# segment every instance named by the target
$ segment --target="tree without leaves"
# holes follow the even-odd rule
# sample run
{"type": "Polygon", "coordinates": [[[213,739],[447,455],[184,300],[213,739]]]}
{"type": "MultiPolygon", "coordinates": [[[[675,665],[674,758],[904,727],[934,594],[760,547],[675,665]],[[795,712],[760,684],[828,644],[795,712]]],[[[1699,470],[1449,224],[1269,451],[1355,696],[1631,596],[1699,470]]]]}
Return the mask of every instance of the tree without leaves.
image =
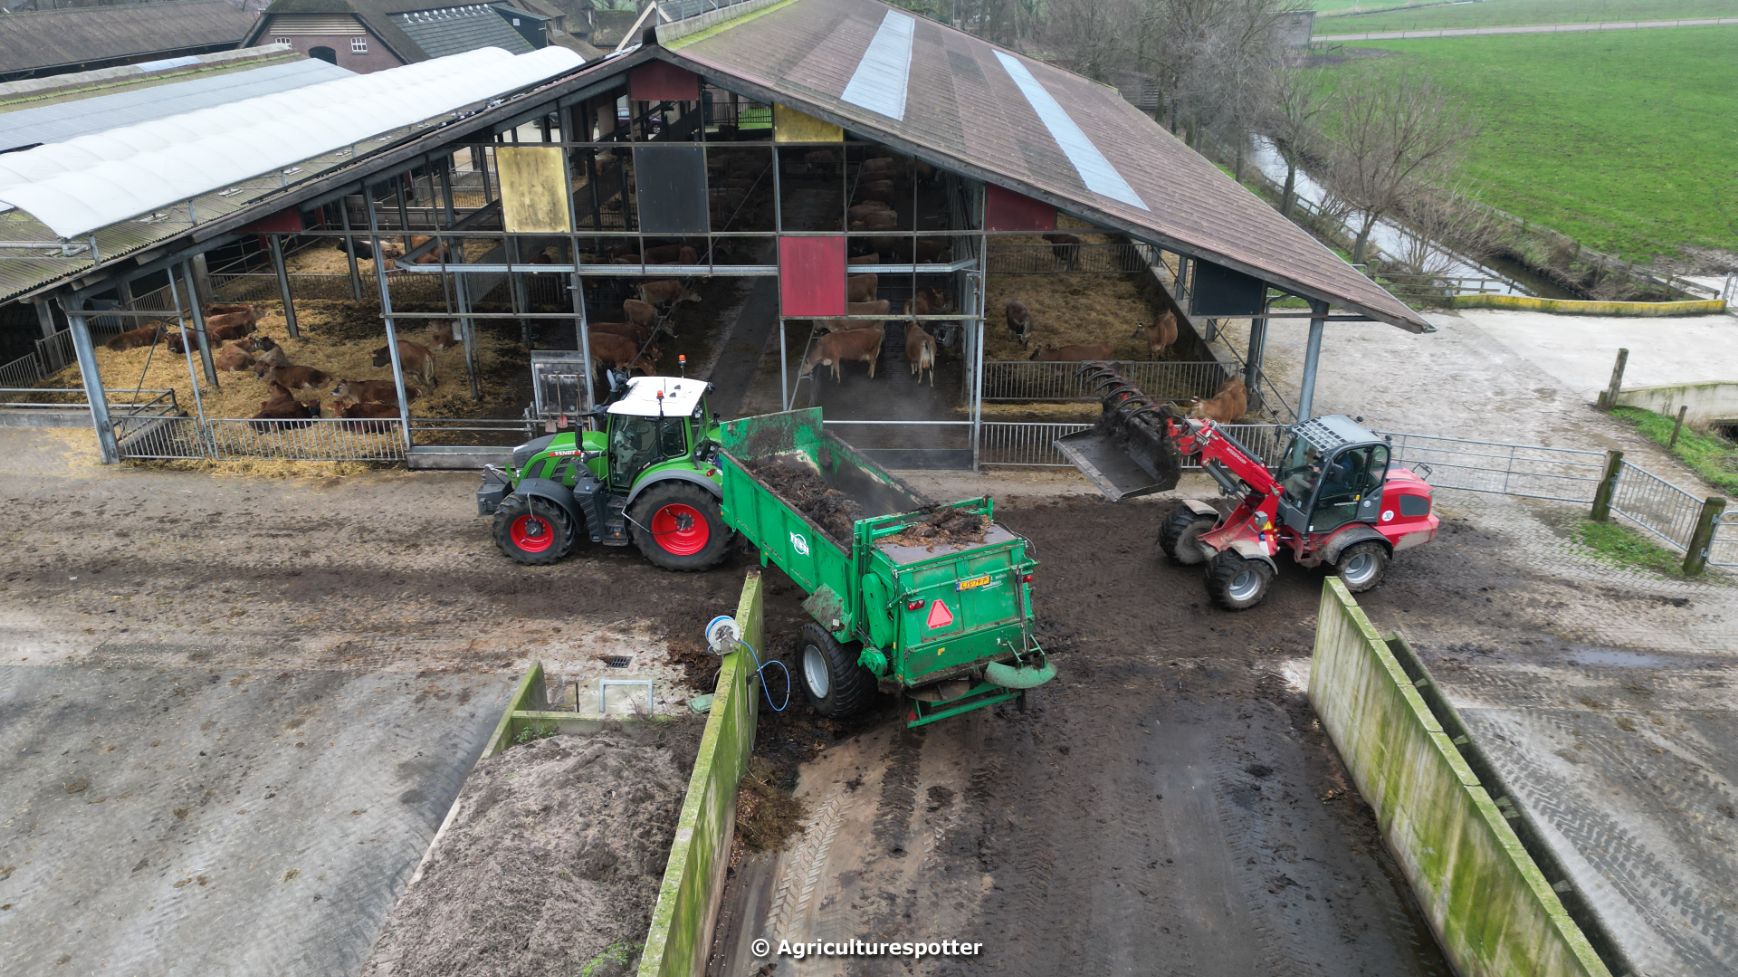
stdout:
{"type": "Polygon", "coordinates": [[[1443,181],[1457,163],[1459,151],[1477,132],[1470,118],[1449,104],[1427,78],[1404,70],[1392,78],[1373,79],[1344,90],[1338,103],[1327,177],[1336,192],[1361,212],[1352,253],[1353,263],[1363,262],[1371,232],[1377,220],[1401,210],[1410,198],[1425,194],[1433,184],[1443,181]]]}
{"type": "Polygon", "coordinates": [[[1322,139],[1321,120],[1333,94],[1318,85],[1316,79],[1296,65],[1282,67],[1275,73],[1273,92],[1266,129],[1286,165],[1286,174],[1282,189],[1280,213],[1289,217],[1296,200],[1296,176],[1301,163],[1321,152],[1322,139]]]}

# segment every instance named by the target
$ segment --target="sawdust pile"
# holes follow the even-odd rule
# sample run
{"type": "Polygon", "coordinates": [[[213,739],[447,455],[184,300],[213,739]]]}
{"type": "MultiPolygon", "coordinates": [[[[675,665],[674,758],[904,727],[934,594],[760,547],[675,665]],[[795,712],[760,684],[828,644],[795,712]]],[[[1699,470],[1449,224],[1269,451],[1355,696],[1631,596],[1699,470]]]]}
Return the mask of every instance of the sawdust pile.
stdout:
{"type": "Polygon", "coordinates": [[[598,977],[633,974],[665,866],[703,722],[681,719],[673,724],[621,724],[593,734],[559,735],[521,745],[479,763],[460,793],[457,813],[437,841],[418,880],[399,898],[363,971],[364,977],[566,977],[583,973],[598,977]]]}

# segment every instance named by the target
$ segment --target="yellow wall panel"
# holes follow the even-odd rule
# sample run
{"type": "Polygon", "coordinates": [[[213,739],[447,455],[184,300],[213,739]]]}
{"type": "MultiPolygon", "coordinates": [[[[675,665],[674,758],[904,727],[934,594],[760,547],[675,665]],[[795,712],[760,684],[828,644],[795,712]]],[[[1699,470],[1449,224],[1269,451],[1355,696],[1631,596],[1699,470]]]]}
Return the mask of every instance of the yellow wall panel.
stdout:
{"type": "Polygon", "coordinates": [[[504,229],[509,233],[566,233],[572,231],[567,196],[567,186],[560,146],[499,146],[495,150],[503,212],[504,229]]]}
{"type": "Polygon", "coordinates": [[[774,105],[774,117],[775,143],[842,142],[843,136],[841,128],[784,105],[774,105]]]}

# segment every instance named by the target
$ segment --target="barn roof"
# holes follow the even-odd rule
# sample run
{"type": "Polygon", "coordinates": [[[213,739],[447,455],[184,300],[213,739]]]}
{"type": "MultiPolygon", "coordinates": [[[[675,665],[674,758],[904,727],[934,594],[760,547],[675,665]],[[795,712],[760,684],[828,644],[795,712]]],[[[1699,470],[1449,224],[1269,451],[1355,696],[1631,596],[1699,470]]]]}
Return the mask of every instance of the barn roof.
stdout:
{"type": "Polygon", "coordinates": [[[254,13],[238,9],[226,0],[182,0],[175,2],[121,6],[87,7],[25,12],[0,15],[0,76],[45,71],[88,63],[236,45],[254,24],[254,13]]]}
{"type": "Polygon", "coordinates": [[[404,62],[416,62],[491,46],[515,53],[529,52],[533,46],[488,4],[463,4],[434,0],[275,0],[266,10],[249,36],[251,42],[269,33],[273,16],[303,14],[352,14],[404,62]]]}
{"type": "Polygon", "coordinates": [[[1109,87],[873,0],[781,0],[715,25],[683,21],[659,26],[657,37],[672,59],[706,76],[727,78],[761,90],[761,94],[944,166],[969,172],[1146,240],[1195,254],[1303,295],[1420,332],[1432,328],[1413,311],[1126,101],[1109,87]]]}
{"type": "Polygon", "coordinates": [[[261,64],[238,59],[228,71],[221,66],[206,69],[191,77],[180,76],[159,84],[145,84],[115,92],[112,84],[100,89],[111,93],[56,99],[51,103],[9,110],[0,104],[0,153],[48,143],[64,142],[77,137],[258,96],[277,93],[350,76],[352,72],[320,60],[302,57],[282,45],[263,49],[271,55],[272,63],[261,64]]]}

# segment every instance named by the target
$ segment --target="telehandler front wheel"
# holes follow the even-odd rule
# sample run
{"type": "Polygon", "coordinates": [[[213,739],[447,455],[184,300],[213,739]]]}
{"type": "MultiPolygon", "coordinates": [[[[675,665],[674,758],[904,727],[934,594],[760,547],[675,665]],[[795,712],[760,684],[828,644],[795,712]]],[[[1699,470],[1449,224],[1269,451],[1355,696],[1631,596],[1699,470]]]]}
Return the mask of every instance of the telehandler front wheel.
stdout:
{"type": "Polygon", "coordinates": [[[494,515],[492,530],[496,544],[503,554],[519,563],[529,565],[547,565],[555,563],[570,554],[576,542],[576,528],[572,519],[559,505],[540,498],[527,498],[510,493],[501,502],[494,515]]]}
{"type": "Polygon", "coordinates": [[[1211,599],[1222,608],[1234,611],[1247,609],[1256,606],[1265,598],[1274,577],[1274,570],[1265,561],[1248,559],[1231,550],[1224,550],[1213,556],[1206,569],[1206,588],[1211,599]]]}
{"type": "Polygon", "coordinates": [[[1212,528],[1215,520],[1212,516],[1198,514],[1186,506],[1178,506],[1162,524],[1159,537],[1159,548],[1171,560],[1180,565],[1199,565],[1207,558],[1197,542],[1200,535],[1212,528]]]}
{"type": "Polygon", "coordinates": [[[635,543],[648,560],[661,568],[677,571],[696,571],[710,569],[726,559],[732,533],[723,521],[719,499],[702,486],[687,481],[670,481],[647,488],[634,504],[631,516],[635,543]]]}
{"type": "Polygon", "coordinates": [[[802,629],[798,662],[802,677],[802,687],[816,711],[827,718],[840,719],[856,714],[866,708],[875,692],[875,683],[869,672],[858,663],[856,656],[843,646],[820,623],[808,622],[802,629]]]}
{"type": "Polygon", "coordinates": [[[1361,593],[1376,588],[1385,577],[1389,561],[1389,552],[1382,543],[1374,540],[1369,540],[1349,546],[1341,555],[1334,569],[1351,593],[1361,593]]]}

